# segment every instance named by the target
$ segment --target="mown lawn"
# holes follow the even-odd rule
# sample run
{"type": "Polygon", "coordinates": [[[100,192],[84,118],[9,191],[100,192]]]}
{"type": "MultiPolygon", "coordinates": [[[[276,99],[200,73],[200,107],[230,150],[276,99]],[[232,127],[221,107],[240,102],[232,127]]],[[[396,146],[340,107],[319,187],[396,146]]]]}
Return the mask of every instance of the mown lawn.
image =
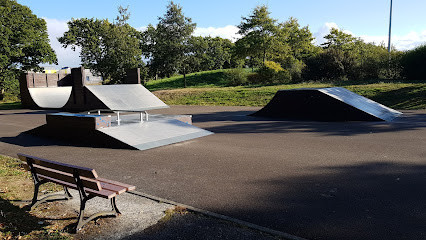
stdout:
{"type": "MultiPolygon", "coordinates": [[[[272,86],[256,87],[245,87],[241,86],[237,87],[196,88],[166,90],[162,90],[154,91],[154,94],[170,105],[212,105],[235,106],[263,106],[267,104],[278,90],[283,89],[307,88],[333,87],[337,85],[331,84],[305,83],[301,84],[293,84],[272,86]]],[[[392,108],[404,110],[426,109],[426,84],[422,83],[415,84],[411,83],[375,83],[377,84],[352,85],[342,86],[349,90],[378,102],[392,108]]]]}
{"type": "Polygon", "coordinates": [[[146,83],[146,87],[161,99],[170,105],[212,105],[235,106],[263,106],[267,104],[278,90],[283,89],[306,88],[342,87],[392,108],[404,110],[426,109],[426,83],[382,82],[375,80],[359,82],[355,81],[346,81],[338,83],[318,83],[312,82],[296,84],[290,84],[270,86],[247,86],[229,87],[224,72],[227,70],[216,70],[212,71],[199,72],[187,75],[187,88],[184,88],[184,81],[182,76],[178,76],[157,80],[152,80],[146,83]]]}

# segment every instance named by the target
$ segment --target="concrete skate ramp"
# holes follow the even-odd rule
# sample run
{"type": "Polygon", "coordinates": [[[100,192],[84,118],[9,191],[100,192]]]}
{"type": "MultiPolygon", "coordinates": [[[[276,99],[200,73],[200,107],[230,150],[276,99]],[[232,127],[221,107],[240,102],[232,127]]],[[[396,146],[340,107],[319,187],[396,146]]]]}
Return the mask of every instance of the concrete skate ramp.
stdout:
{"type": "Polygon", "coordinates": [[[332,88],[306,89],[279,90],[270,102],[263,108],[251,116],[278,118],[284,118],[302,120],[327,121],[391,121],[403,113],[394,110],[383,105],[354,93],[344,88],[336,87],[332,88]]]}
{"type": "Polygon", "coordinates": [[[42,88],[28,88],[30,94],[32,99],[37,105],[38,107],[43,108],[47,108],[58,109],[63,107],[68,101],[71,95],[72,87],[44,87],[42,88]]]}
{"type": "Polygon", "coordinates": [[[122,142],[132,147],[140,150],[144,150],[166,145],[184,141],[200,137],[209,135],[213,133],[180,121],[173,119],[164,119],[166,120],[161,120],[149,122],[145,122],[129,124],[106,128],[99,129],[97,130],[122,142]]]}
{"type": "Polygon", "coordinates": [[[92,93],[103,103],[111,110],[122,111],[145,111],[155,109],[168,108],[168,106],[143,86],[139,84],[122,84],[118,85],[100,85],[84,86],[92,93]]]}

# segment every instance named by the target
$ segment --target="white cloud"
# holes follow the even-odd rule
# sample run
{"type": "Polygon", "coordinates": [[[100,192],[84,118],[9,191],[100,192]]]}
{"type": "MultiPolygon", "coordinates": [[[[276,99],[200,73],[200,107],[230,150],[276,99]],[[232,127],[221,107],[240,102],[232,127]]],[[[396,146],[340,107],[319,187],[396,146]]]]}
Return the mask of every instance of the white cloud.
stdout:
{"type": "MultiPolygon", "coordinates": [[[[80,49],[76,47],[76,51],[74,51],[69,47],[65,49],[58,41],[57,38],[63,36],[63,33],[68,30],[67,21],[64,21],[55,19],[43,18],[47,24],[47,28],[49,36],[50,43],[57,56],[58,60],[58,65],[54,68],[71,67],[77,67],[81,65],[80,56],[79,58],[80,49]]],[[[45,64],[41,66],[53,66],[51,65],[47,65],[45,64]]]]}
{"type": "Polygon", "coordinates": [[[237,33],[239,29],[239,28],[233,25],[227,25],[229,26],[214,28],[216,27],[209,27],[205,28],[199,27],[196,28],[193,34],[195,36],[200,36],[205,37],[209,36],[214,37],[219,37],[223,38],[228,39],[234,42],[242,36],[237,33]]]}
{"type": "MultiPolygon", "coordinates": [[[[391,44],[397,48],[395,49],[402,50],[409,50],[426,43],[426,29],[421,32],[417,32],[413,31],[405,35],[397,35],[393,34],[391,40],[391,44]]],[[[331,22],[329,23],[327,22],[322,26],[313,34],[315,38],[314,42],[317,46],[325,42],[324,36],[326,36],[332,28],[340,29],[336,23],[331,22]]],[[[377,45],[384,43],[386,47],[388,43],[388,35],[379,36],[363,35],[358,36],[359,37],[368,43],[373,43],[377,45]]],[[[352,35],[356,36],[351,32],[347,30],[342,30],[346,33],[352,34],[352,35]]]]}
{"type": "MultiPolygon", "coordinates": [[[[341,29],[336,23],[332,22],[326,22],[325,24],[320,27],[317,31],[318,32],[313,33],[314,38],[315,36],[314,44],[319,45],[320,45],[326,42],[326,40],[324,37],[329,34],[329,33],[332,28],[337,28],[335,29],[341,30],[341,29]]],[[[353,35],[354,34],[350,31],[343,29],[343,32],[353,35]]]]}
{"type": "MultiPolygon", "coordinates": [[[[426,43],[426,30],[425,30],[421,32],[417,32],[413,31],[405,35],[392,35],[391,42],[391,44],[397,48],[399,50],[409,50],[419,46],[426,43]]],[[[370,36],[362,35],[360,36],[364,41],[368,42],[372,42],[376,44],[385,43],[386,47],[388,43],[388,36],[370,36]]]]}

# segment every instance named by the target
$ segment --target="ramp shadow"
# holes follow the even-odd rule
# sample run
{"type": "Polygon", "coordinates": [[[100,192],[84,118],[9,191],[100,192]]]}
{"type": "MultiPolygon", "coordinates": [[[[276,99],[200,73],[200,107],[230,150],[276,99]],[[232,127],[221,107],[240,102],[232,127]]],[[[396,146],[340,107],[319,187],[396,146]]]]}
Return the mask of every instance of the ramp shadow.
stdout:
{"type": "Polygon", "coordinates": [[[346,136],[375,133],[396,132],[426,129],[426,113],[415,111],[406,112],[400,117],[391,122],[380,121],[368,122],[359,121],[345,122],[321,122],[271,118],[246,116],[254,112],[250,111],[225,111],[221,112],[209,113],[193,115],[193,120],[195,124],[203,124],[204,129],[217,133],[234,133],[238,134],[245,133],[275,133],[298,132],[315,132],[326,136],[331,135],[346,136]]]}
{"type": "Polygon", "coordinates": [[[59,129],[51,130],[46,124],[22,133],[14,137],[4,137],[0,138],[0,141],[7,143],[25,147],[44,146],[67,146],[84,147],[101,148],[124,149],[136,149],[99,131],[80,131],[73,129],[72,130],[66,129],[59,129]]]}

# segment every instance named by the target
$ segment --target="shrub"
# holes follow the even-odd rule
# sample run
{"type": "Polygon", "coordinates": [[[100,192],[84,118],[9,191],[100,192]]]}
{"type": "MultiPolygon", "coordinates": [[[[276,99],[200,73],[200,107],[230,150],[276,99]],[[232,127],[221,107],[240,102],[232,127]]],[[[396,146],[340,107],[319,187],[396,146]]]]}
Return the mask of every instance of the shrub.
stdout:
{"type": "Polygon", "coordinates": [[[291,75],[289,70],[285,69],[282,68],[280,64],[272,61],[265,61],[264,65],[260,68],[257,71],[258,76],[255,77],[251,77],[250,82],[256,84],[277,84],[282,83],[280,84],[289,83],[291,80],[291,75]]]}
{"type": "Polygon", "coordinates": [[[243,85],[247,84],[247,74],[244,70],[243,68],[236,68],[234,69],[230,69],[225,71],[224,74],[224,78],[228,85],[232,86],[236,86],[243,85]]]}
{"type": "Polygon", "coordinates": [[[426,44],[423,45],[418,47],[412,50],[408,51],[402,56],[401,61],[402,69],[402,73],[404,77],[410,80],[426,80],[426,44]]]}

